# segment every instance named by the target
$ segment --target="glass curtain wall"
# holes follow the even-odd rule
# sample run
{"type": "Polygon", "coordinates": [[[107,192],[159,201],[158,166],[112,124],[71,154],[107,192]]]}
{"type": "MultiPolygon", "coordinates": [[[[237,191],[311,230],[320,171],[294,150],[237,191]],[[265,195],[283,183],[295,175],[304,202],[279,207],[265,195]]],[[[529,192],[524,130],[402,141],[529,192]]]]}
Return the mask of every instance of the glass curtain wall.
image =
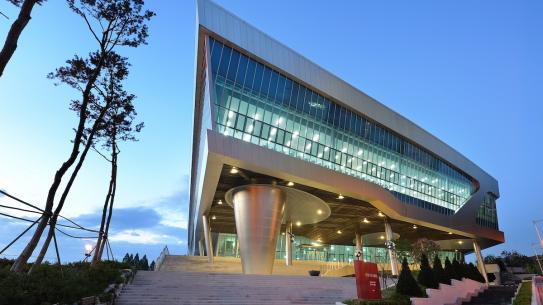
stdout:
{"type": "MultiPolygon", "coordinates": [[[[323,245],[319,243],[302,236],[296,236],[293,246],[293,259],[307,261],[307,260],[328,262],[351,262],[356,259],[354,246],[338,245],[323,245]]],[[[237,239],[236,234],[223,233],[219,233],[218,246],[218,255],[226,257],[240,257],[237,247],[237,239]]],[[[384,247],[363,247],[363,260],[379,264],[389,264],[388,250],[384,247]]],[[[277,242],[276,249],[276,259],[282,259],[286,257],[285,246],[285,240],[284,235],[281,235],[277,242]]],[[[438,255],[444,263],[445,257],[449,257],[451,261],[455,258],[460,259],[460,253],[452,251],[439,251],[438,255]]],[[[409,264],[414,263],[413,258],[408,258],[409,264]]]]}
{"type": "Polygon", "coordinates": [[[403,202],[444,214],[453,214],[467,201],[474,190],[474,185],[470,178],[429,153],[370,120],[333,102],[320,94],[210,37],[211,66],[215,93],[215,130],[227,136],[231,136],[258,145],[346,174],[377,184],[387,189],[403,202]]]}
{"type": "Polygon", "coordinates": [[[490,193],[487,193],[484,198],[483,202],[480,207],[477,216],[476,220],[478,225],[498,230],[498,223],[496,205],[496,196],[490,193]]]}

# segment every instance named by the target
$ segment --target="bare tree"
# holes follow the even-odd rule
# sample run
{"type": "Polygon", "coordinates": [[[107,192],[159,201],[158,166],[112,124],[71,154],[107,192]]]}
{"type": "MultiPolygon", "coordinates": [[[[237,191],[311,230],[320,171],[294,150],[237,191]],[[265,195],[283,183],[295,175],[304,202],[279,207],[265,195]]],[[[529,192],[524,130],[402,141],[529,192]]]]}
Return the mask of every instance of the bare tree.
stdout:
{"type": "Polygon", "coordinates": [[[7,0],[13,4],[21,7],[19,14],[16,20],[13,22],[7,35],[2,49],[0,52],[0,78],[3,74],[3,72],[7,64],[16,50],[19,37],[30,20],[32,10],[35,4],[39,4],[43,2],[42,0],[7,0]]]}
{"type": "Polygon", "coordinates": [[[107,157],[97,149],[95,150],[111,164],[111,168],[110,181],[103,208],[100,228],[96,246],[92,262],[93,265],[100,261],[104,250],[107,246],[109,229],[112,217],[117,184],[118,156],[120,152],[118,145],[119,142],[128,141],[137,141],[135,134],[140,132],[144,125],[142,121],[134,126],[134,120],[137,114],[133,105],[134,95],[130,95],[123,91],[120,91],[108,112],[102,128],[98,130],[99,135],[98,139],[102,140],[102,148],[110,152],[110,158],[107,157]]]}
{"type": "Polygon", "coordinates": [[[45,228],[53,215],[53,210],[56,194],[64,176],[77,159],[80,152],[80,147],[84,141],[85,131],[89,122],[90,107],[99,94],[96,84],[97,81],[104,72],[104,67],[109,56],[117,46],[137,47],[145,43],[148,36],[147,22],[155,15],[152,11],[143,10],[144,0],[67,0],[69,7],[84,20],[90,32],[99,46],[98,51],[91,53],[90,59],[83,59],[77,56],[73,59],[68,61],[67,67],[60,68],[56,77],[59,81],[72,87],[81,93],[81,99],[75,102],[80,106],[74,108],[72,102],[72,108],[78,112],[79,119],[72,144],[72,149],[68,158],[58,169],[48,192],[43,215],[32,237],[10,269],[13,271],[21,272],[35,249],[42,235],[45,228]]]}

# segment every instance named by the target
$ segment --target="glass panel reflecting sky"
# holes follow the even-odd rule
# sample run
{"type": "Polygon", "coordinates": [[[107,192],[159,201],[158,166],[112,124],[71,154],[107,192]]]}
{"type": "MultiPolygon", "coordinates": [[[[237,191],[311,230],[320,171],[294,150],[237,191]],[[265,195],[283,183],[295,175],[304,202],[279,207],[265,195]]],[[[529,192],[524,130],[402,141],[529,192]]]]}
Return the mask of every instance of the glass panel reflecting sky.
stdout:
{"type": "Polygon", "coordinates": [[[423,149],[364,117],[341,106],[320,94],[223,44],[210,37],[211,66],[215,91],[215,128],[218,132],[301,159],[346,174],[377,184],[387,189],[403,202],[444,214],[453,214],[467,201],[474,190],[474,185],[467,176],[423,149]]]}

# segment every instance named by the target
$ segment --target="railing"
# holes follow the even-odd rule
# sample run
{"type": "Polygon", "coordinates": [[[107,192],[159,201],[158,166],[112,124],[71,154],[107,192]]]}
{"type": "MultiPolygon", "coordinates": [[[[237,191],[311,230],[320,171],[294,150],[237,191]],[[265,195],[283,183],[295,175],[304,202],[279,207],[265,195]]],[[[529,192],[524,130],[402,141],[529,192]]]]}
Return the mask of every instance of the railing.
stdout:
{"type": "Polygon", "coordinates": [[[167,244],[161,252],[159,256],[156,261],[155,266],[153,271],[159,271],[162,264],[166,256],[170,254],[168,249],[167,244]]]}

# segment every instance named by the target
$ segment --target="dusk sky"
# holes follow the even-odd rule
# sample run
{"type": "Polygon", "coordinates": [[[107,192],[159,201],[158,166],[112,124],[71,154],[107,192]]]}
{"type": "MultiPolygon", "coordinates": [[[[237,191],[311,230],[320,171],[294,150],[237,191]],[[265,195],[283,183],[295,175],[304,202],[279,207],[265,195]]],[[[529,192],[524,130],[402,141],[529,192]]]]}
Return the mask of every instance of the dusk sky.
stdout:
{"type": "MultiPolygon", "coordinates": [[[[424,128],[466,156],[498,180],[501,196],[498,201],[499,226],[505,233],[506,243],[483,251],[485,255],[513,249],[532,256],[531,244],[537,240],[531,221],[543,218],[543,202],[538,194],[543,187],[543,89],[543,1],[356,1],[259,1],[223,0],[218,3],[258,28],[424,128]]],[[[126,86],[137,98],[138,119],[144,121],[146,126],[135,143],[122,143],[121,148],[116,204],[112,224],[111,245],[117,258],[127,252],[146,254],[154,260],[166,244],[173,254],[186,254],[188,207],[188,186],[190,173],[194,76],[195,4],[193,0],[173,1],[148,1],[147,6],[158,14],[150,23],[149,45],[135,49],[119,48],[119,53],[129,57],[133,66],[126,86]]],[[[0,188],[42,207],[54,174],[69,153],[77,115],[68,109],[70,100],[80,96],[67,86],[57,86],[45,76],[75,54],[85,55],[96,47],[82,19],[69,10],[65,1],[50,0],[34,9],[31,20],[19,41],[18,49],[0,79],[0,188]]],[[[88,158],[73,188],[62,214],[91,227],[98,226],[109,177],[109,165],[94,152],[88,158]]],[[[69,262],[83,258],[83,246],[90,241],[59,238],[63,259],[69,262]]],[[[0,217],[0,248],[25,228],[25,224],[0,217]]],[[[0,8],[11,20],[0,17],[0,37],[2,41],[18,11],[6,1],[1,1],[0,8]]],[[[23,239],[5,253],[8,258],[17,255],[27,240],[23,239]]],[[[0,204],[13,205],[13,200],[0,196],[0,204]]],[[[52,250],[46,257],[53,260],[52,250]]]]}

